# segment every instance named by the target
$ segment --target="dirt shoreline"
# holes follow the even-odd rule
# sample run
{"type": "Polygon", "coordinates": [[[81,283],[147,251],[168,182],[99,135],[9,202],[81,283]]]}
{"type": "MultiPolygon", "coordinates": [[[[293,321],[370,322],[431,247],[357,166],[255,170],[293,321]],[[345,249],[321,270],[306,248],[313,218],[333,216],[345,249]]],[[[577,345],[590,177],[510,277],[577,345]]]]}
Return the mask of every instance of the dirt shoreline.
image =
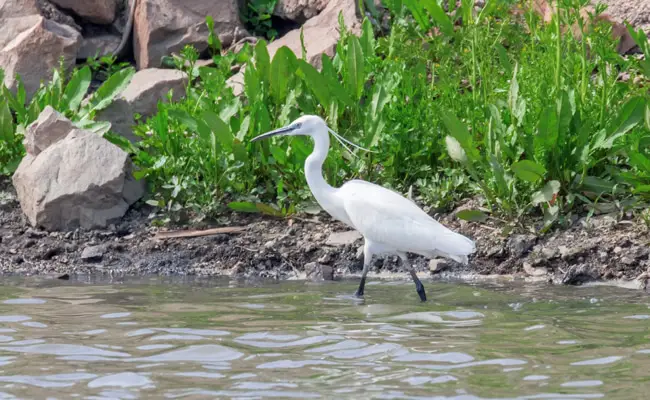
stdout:
{"type": "MultiPolygon", "coordinates": [[[[225,222],[218,226],[241,226],[246,228],[243,232],[190,238],[156,239],[155,234],[162,230],[153,226],[148,216],[152,209],[145,205],[132,208],[120,222],[104,230],[65,232],[45,232],[32,228],[23,216],[11,185],[0,181],[0,274],[28,276],[33,275],[73,276],[86,275],[121,276],[138,275],[234,277],[242,278],[303,279],[335,279],[356,277],[362,269],[361,238],[349,233],[350,229],[324,215],[280,219],[257,215],[234,213],[224,217],[225,222]]],[[[594,282],[627,282],[627,286],[646,288],[645,273],[650,266],[650,231],[645,223],[630,219],[617,219],[611,215],[601,215],[590,218],[577,218],[570,229],[554,231],[542,238],[531,234],[514,233],[507,237],[501,236],[499,222],[471,223],[459,220],[451,214],[436,218],[445,225],[474,239],[477,244],[477,252],[466,266],[444,260],[430,261],[411,254],[410,259],[421,276],[433,279],[448,279],[473,280],[498,277],[572,285],[594,282]]],[[[395,257],[375,258],[371,272],[375,276],[405,277],[395,257]]]]}

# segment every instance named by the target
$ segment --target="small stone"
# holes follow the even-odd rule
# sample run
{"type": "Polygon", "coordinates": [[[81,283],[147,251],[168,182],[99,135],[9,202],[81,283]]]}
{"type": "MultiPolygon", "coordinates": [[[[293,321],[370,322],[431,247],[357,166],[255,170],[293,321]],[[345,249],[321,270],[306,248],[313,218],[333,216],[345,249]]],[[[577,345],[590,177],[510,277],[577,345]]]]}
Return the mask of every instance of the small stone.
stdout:
{"type": "Polygon", "coordinates": [[[271,241],[267,241],[264,245],[265,248],[269,249],[275,246],[276,243],[275,240],[269,240],[271,241]]]}
{"type": "Polygon", "coordinates": [[[485,256],[489,258],[489,257],[493,257],[497,256],[502,253],[503,248],[500,246],[495,246],[497,245],[490,247],[486,252],[485,256]]]}
{"type": "Polygon", "coordinates": [[[544,259],[549,260],[557,256],[557,248],[549,247],[544,247],[541,251],[541,255],[544,259]]]}
{"type": "Polygon", "coordinates": [[[536,239],[535,235],[513,235],[508,241],[507,247],[511,255],[515,257],[521,257],[532,248],[536,239]]]}
{"type": "Polygon", "coordinates": [[[449,269],[450,265],[443,259],[431,259],[429,262],[429,269],[432,274],[435,274],[443,272],[445,270],[449,269]]]}
{"type": "Polygon", "coordinates": [[[310,262],[305,265],[305,269],[307,277],[313,281],[333,280],[333,272],[334,272],[332,267],[315,262],[310,262]]]}
{"type": "Polygon", "coordinates": [[[636,263],[634,262],[636,262],[634,258],[627,256],[623,256],[620,261],[622,264],[627,265],[631,265],[636,263]]]}
{"type": "Polygon", "coordinates": [[[548,270],[544,267],[534,267],[528,262],[524,262],[523,264],[523,268],[526,273],[527,274],[531,276],[543,276],[548,274],[548,270]]]}
{"type": "Polygon", "coordinates": [[[37,239],[38,238],[42,238],[46,236],[47,234],[46,232],[38,231],[32,228],[28,228],[25,232],[24,235],[28,237],[29,238],[37,239]]]}
{"type": "Polygon", "coordinates": [[[613,250],[614,254],[620,254],[623,250],[620,246],[616,246],[613,250]]]}
{"type": "Polygon", "coordinates": [[[324,254],[318,259],[318,263],[324,264],[328,264],[330,263],[332,259],[332,255],[328,252],[327,252],[324,254]]]}
{"type": "Polygon", "coordinates": [[[362,238],[361,234],[358,231],[352,230],[351,231],[341,232],[335,232],[330,234],[325,244],[329,246],[338,246],[351,245],[357,240],[362,238]]]}
{"type": "Polygon", "coordinates": [[[94,262],[101,261],[106,250],[105,246],[101,245],[91,246],[85,248],[82,253],[81,258],[82,261],[90,262],[94,262]]]}

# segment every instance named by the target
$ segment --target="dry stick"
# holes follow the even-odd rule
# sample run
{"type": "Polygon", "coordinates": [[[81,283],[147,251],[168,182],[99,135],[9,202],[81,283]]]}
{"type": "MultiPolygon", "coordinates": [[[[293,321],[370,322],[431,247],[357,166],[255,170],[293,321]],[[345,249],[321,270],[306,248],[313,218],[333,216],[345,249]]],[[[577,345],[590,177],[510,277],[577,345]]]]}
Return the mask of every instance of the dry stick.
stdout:
{"type": "Polygon", "coordinates": [[[236,226],[232,227],[226,227],[214,228],[203,230],[189,230],[171,231],[161,232],[157,233],[154,239],[159,240],[175,238],[182,238],[195,237],[208,236],[217,234],[232,233],[240,233],[246,230],[246,227],[239,227],[236,226]]]}

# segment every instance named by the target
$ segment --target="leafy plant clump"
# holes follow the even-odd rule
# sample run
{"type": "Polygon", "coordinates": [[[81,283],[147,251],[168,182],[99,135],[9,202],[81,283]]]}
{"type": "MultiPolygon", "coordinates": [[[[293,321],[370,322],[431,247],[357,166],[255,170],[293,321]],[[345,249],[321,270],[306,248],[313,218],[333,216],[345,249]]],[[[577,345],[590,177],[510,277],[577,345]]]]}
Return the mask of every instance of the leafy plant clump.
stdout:
{"type": "MultiPolygon", "coordinates": [[[[110,105],[113,100],[128,84],[135,71],[133,67],[128,67],[114,71],[97,90],[88,96],[92,78],[92,71],[88,65],[75,69],[66,80],[63,65],[54,70],[52,78],[49,83],[41,86],[28,102],[26,92],[22,81],[18,78],[17,90],[14,94],[2,83],[0,91],[0,175],[12,175],[24,155],[25,150],[22,142],[27,126],[37,119],[42,110],[50,106],[72,121],[77,127],[89,130],[99,134],[105,134],[110,128],[110,122],[94,120],[96,114],[110,105]]],[[[4,73],[0,68],[0,82],[4,82],[4,73]]]]}
{"type": "Polygon", "coordinates": [[[650,155],[646,152],[650,128],[648,48],[646,35],[630,28],[647,61],[619,56],[609,27],[597,19],[602,7],[589,17],[580,12],[587,0],[561,0],[550,24],[531,11],[515,12],[515,3],[490,0],[476,13],[473,1],[462,1],[458,7],[446,10],[433,0],[387,1],[392,21],[389,35],[379,37],[371,20],[364,19],[359,37],[348,33],[341,19],[335,57],[322,56],[318,70],[308,62],[304,45],[299,55],[282,46],[271,56],[264,41],[235,53],[224,53],[217,38],[210,44],[215,66],[197,66],[198,52],[188,46],[174,62],[191,76],[184,100],[160,103],[157,115],[140,122],[135,131],[142,139],[138,144],[122,143],[132,154],[151,187],[150,202],[174,217],[191,214],[196,218],[213,217],[227,209],[281,215],[311,210],[313,201],[303,175],[303,164],[313,145],[304,137],[285,137],[250,144],[252,136],[284,125],[303,114],[321,115],[336,132],[374,152],[352,154],[334,142],[324,167],[325,178],[334,186],[356,177],[414,194],[415,199],[440,211],[451,211],[460,200],[477,196],[483,202],[479,209],[458,214],[462,218],[481,221],[491,217],[517,222],[524,216],[542,219],[541,232],[569,220],[572,214],[644,208],[650,192],[650,155]],[[243,64],[243,93],[237,97],[228,83],[234,64],[243,64]],[[564,27],[577,26],[577,36],[564,27]]]}

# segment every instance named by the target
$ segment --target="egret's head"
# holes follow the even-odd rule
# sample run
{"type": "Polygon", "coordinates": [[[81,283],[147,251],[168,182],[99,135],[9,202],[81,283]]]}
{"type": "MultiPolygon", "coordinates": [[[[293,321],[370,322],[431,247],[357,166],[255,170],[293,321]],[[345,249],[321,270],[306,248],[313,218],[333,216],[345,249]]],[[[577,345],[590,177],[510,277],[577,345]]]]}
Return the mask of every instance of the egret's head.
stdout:
{"type": "Polygon", "coordinates": [[[310,136],[320,130],[327,132],[327,125],[323,119],[314,115],[305,115],[298,118],[286,126],[260,135],[252,139],[251,141],[255,141],[275,136],[310,136]]]}
{"type": "Polygon", "coordinates": [[[255,141],[275,136],[313,136],[319,132],[323,132],[327,136],[327,132],[331,133],[339,142],[344,147],[352,154],[354,154],[350,148],[347,145],[366,151],[371,152],[371,150],[361,147],[344,138],[329,128],[323,119],[314,115],[305,115],[298,118],[288,125],[284,127],[262,134],[252,139],[251,141],[255,141]]]}

